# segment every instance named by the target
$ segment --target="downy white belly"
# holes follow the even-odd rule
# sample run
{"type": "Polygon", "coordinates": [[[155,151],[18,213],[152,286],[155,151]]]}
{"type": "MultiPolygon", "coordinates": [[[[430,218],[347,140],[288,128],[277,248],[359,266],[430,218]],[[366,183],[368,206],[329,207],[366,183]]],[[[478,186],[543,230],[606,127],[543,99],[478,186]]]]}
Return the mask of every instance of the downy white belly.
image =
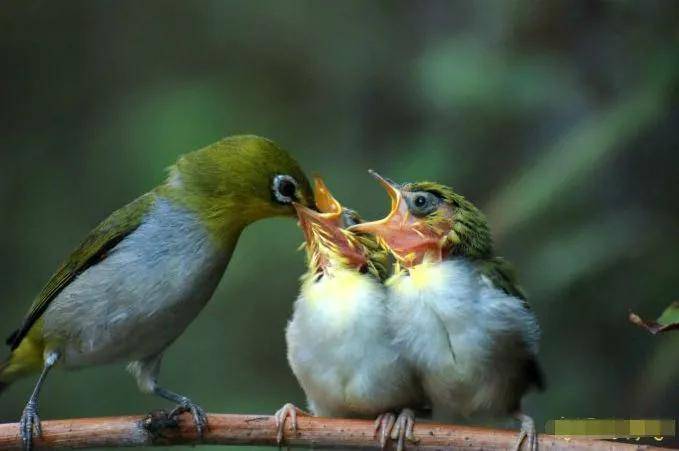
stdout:
{"type": "Polygon", "coordinates": [[[521,301],[495,288],[465,259],[455,259],[436,264],[423,264],[412,269],[409,275],[403,273],[395,275],[387,284],[389,288],[389,320],[402,355],[418,368],[426,392],[433,404],[435,412],[464,416],[478,414],[504,415],[522,394],[516,392],[521,385],[526,358],[537,353],[539,329],[533,314],[523,306],[521,301]]]}
{"type": "Polygon", "coordinates": [[[384,290],[376,280],[353,271],[339,270],[317,282],[309,280],[303,286],[302,293],[295,303],[295,310],[286,332],[289,362],[308,398],[309,407],[315,415],[328,416],[373,416],[386,411],[409,405],[414,400],[413,391],[414,385],[408,365],[400,358],[388,334],[386,319],[384,290]]]}

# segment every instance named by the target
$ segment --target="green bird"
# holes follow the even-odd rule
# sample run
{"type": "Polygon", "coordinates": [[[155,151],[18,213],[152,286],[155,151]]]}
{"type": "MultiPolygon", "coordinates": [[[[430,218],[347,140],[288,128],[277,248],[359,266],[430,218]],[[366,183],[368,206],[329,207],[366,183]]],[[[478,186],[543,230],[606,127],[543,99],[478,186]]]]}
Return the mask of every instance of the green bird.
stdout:
{"type": "Polygon", "coordinates": [[[232,136],[183,156],[171,167],[165,182],[112,214],[92,231],[49,280],[35,300],[22,325],[6,342],[12,347],[9,359],[0,365],[0,392],[17,379],[37,372],[40,376],[21,417],[20,430],[26,449],[31,447],[34,433],[39,436],[38,397],[48,372],[55,364],[68,369],[117,362],[129,362],[128,369],[134,376],[142,392],[154,394],[178,404],[173,414],[190,410],[200,436],[206,425],[205,412],[188,398],[159,386],[157,380],[163,353],[198,314],[212,296],[227,266],[240,234],[252,222],[272,216],[295,216],[294,203],[313,207],[313,192],[297,161],[271,141],[257,136],[232,136]]]}
{"type": "Polygon", "coordinates": [[[535,316],[528,306],[523,293],[517,284],[512,265],[494,255],[491,234],[485,217],[472,203],[449,187],[433,182],[398,184],[373,173],[387,190],[392,202],[391,213],[383,220],[355,225],[348,229],[353,232],[374,233],[391,252],[399,264],[388,283],[388,320],[402,356],[416,368],[427,396],[436,414],[441,412],[459,417],[512,415],[521,421],[521,433],[514,448],[519,449],[526,436],[530,450],[537,448],[536,432],[533,420],[521,411],[521,401],[526,392],[533,387],[542,388],[543,378],[537,362],[537,355],[540,330],[535,316]]]}

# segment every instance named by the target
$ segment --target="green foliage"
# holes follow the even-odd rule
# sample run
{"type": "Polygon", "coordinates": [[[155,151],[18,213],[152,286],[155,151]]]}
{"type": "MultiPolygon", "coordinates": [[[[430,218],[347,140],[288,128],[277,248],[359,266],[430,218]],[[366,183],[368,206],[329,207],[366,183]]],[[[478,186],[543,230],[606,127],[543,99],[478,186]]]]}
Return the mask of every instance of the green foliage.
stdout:
{"type": "MultiPolygon", "coordinates": [[[[369,220],[384,216],[389,207],[382,190],[365,172],[370,167],[399,181],[434,180],[453,187],[487,214],[497,253],[511,261],[544,330],[541,355],[550,388],[526,401],[540,428],[545,419],[562,417],[672,417],[677,409],[665,400],[678,398],[679,361],[671,358],[679,333],[652,337],[623,321],[628,311],[659,312],[676,296],[679,249],[677,198],[679,59],[676,6],[671,2],[491,2],[362,2],[240,1],[191,2],[82,2],[10,2],[0,10],[0,39],[4,55],[0,164],[0,327],[7,335],[21,322],[31,302],[60,263],[96,223],[166,178],[164,170],[181,154],[234,134],[251,133],[271,138],[288,150],[309,174],[321,173],[340,200],[369,220]]],[[[304,269],[304,254],[295,251],[303,237],[291,219],[273,219],[246,228],[215,299],[169,351],[159,380],[166,386],[191,396],[209,411],[273,412],[286,401],[305,403],[285,360],[283,330],[304,269]]],[[[45,387],[41,411],[44,419],[139,412],[165,406],[140,394],[120,365],[68,373],[55,371],[45,387]]],[[[0,422],[18,419],[33,382],[25,380],[5,391],[0,402],[0,422]]]]}
{"type": "Polygon", "coordinates": [[[656,321],[644,321],[637,315],[633,313],[630,314],[630,321],[633,323],[643,327],[653,334],[656,334],[673,330],[679,330],[679,301],[675,301],[667,307],[656,321]]]}

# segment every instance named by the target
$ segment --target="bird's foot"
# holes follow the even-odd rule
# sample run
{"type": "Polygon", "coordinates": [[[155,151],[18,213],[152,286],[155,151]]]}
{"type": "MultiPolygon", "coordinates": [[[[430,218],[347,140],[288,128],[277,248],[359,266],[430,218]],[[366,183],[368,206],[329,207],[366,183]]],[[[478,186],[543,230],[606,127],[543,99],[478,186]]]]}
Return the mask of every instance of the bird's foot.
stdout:
{"type": "Polygon", "coordinates": [[[178,416],[185,412],[190,412],[193,418],[197,434],[199,439],[202,439],[204,431],[208,428],[208,421],[206,413],[203,409],[188,398],[184,397],[181,397],[177,406],[169,413],[169,418],[173,419],[177,419],[178,416]]]}
{"type": "Polygon", "coordinates": [[[379,434],[379,440],[380,446],[383,450],[386,447],[387,441],[391,434],[393,428],[396,421],[396,415],[391,412],[386,412],[377,416],[374,423],[374,438],[379,434]]]}
{"type": "Polygon", "coordinates": [[[522,413],[518,413],[513,416],[521,422],[521,430],[514,447],[514,451],[519,451],[524,440],[527,440],[528,444],[528,451],[537,451],[538,447],[537,433],[533,419],[529,416],[522,413]]]}
{"type": "Polygon", "coordinates": [[[20,422],[20,433],[22,440],[24,450],[28,451],[32,449],[34,436],[38,437],[42,434],[41,423],[37,410],[37,403],[31,399],[27,404],[22,414],[20,422]]]}
{"type": "Polygon", "coordinates": [[[277,430],[276,440],[279,447],[282,443],[286,421],[289,416],[290,419],[290,427],[292,432],[296,432],[298,427],[297,416],[310,416],[310,414],[300,409],[291,403],[287,403],[274,414],[277,430]]]}
{"type": "Polygon", "coordinates": [[[391,440],[397,440],[397,451],[403,451],[406,439],[413,443],[417,443],[419,440],[415,437],[414,432],[415,414],[412,409],[404,408],[397,418],[394,426],[391,431],[391,440]]]}
{"type": "Polygon", "coordinates": [[[171,418],[169,413],[162,409],[158,409],[150,412],[144,417],[143,422],[145,429],[152,434],[159,434],[166,430],[176,428],[178,427],[178,423],[177,418],[171,418]]]}

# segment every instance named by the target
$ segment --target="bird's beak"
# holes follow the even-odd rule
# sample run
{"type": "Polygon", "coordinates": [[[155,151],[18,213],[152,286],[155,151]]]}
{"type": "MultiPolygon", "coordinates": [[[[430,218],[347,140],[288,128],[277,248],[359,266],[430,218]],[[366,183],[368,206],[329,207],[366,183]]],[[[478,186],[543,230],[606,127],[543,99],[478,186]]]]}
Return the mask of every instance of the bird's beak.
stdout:
{"type": "Polygon", "coordinates": [[[318,232],[324,232],[323,235],[334,235],[341,226],[341,217],[342,207],[340,203],[334,198],[321,178],[317,176],[314,179],[314,193],[315,201],[318,211],[313,210],[303,205],[297,203],[293,203],[299,219],[300,226],[304,232],[307,243],[311,244],[312,240],[317,239],[318,232]]]}
{"type": "Polygon", "coordinates": [[[384,218],[380,220],[370,222],[366,222],[349,227],[349,230],[353,232],[373,234],[384,238],[383,234],[389,230],[393,229],[395,225],[401,222],[403,215],[403,208],[407,214],[407,205],[405,205],[401,191],[400,186],[394,182],[382,176],[372,169],[368,171],[385,189],[391,200],[391,209],[388,215],[384,218]]]}
{"type": "Polygon", "coordinates": [[[391,251],[397,259],[407,266],[420,263],[428,255],[440,260],[442,242],[440,234],[430,228],[425,221],[410,214],[401,185],[394,182],[380,175],[376,171],[369,170],[370,174],[377,179],[387,192],[391,200],[391,209],[388,215],[380,220],[358,224],[348,228],[350,232],[372,234],[379,238],[391,251]]]}
{"type": "Polygon", "coordinates": [[[320,244],[333,246],[336,251],[350,260],[365,261],[364,257],[355,246],[351,238],[352,234],[346,232],[343,228],[342,212],[344,207],[336,200],[320,177],[315,177],[315,184],[314,189],[315,201],[319,211],[313,210],[300,204],[292,203],[298,214],[300,226],[304,233],[307,244],[311,249],[318,248],[320,244]]]}
{"type": "Polygon", "coordinates": [[[336,229],[339,229],[341,224],[341,213],[330,212],[326,213],[313,210],[303,205],[297,203],[293,203],[299,219],[299,223],[305,235],[307,242],[314,240],[319,232],[334,234],[336,229]]]}
{"type": "Polygon", "coordinates": [[[314,179],[314,193],[316,205],[320,213],[342,213],[342,206],[336,198],[332,195],[321,177],[317,176],[314,179]]]}

